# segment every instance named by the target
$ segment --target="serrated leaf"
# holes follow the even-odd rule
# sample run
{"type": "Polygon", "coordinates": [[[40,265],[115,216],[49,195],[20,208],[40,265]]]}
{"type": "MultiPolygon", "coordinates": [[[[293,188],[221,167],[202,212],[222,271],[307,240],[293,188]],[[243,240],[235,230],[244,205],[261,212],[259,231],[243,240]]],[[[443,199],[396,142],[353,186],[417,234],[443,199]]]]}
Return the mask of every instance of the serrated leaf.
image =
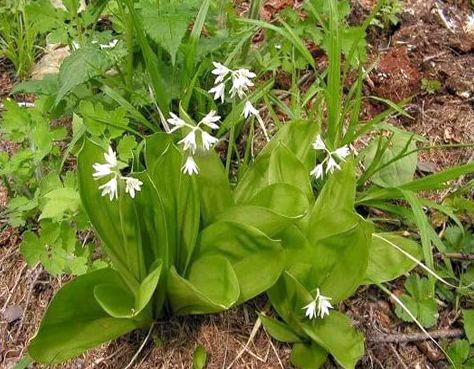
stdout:
{"type": "MultiPolygon", "coordinates": [[[[427,278],[421,278],[417,275],[412,275],[406,280],[405,285],[406,291],[409,293],[400,296],[400,300],[411,313],[420,323],[423,327],[428,328],[436,324],[438,317],[437,305],[432,294],[430,282],[427,278]]],[[[412,318],[401,306],[397,305],[395,311],[398,317],[407,322],[413,322],[412,318]]]]}
{"type": "Polygon", "coordinates": [[[67,187],[68,188],[60,188],[47,193],[44,197],[47,201],[43,207],[43,209],[39,219],[50,219],[61,220],[65,214],[73,213],[79,209],[80,203],[80,199],[79,195],[77,191],[71,188],[67,187]]]}
{"type": "Polygon", "coordinates": [[[77,50],[65,59],[61,65],[59,73],[59,89],[54,103],[57,104],[73,89],[79,85],[101,75],[110,67],[112,62],[108,59],[107,55],[102,50],[90,47],[84,47],[77,50]]]}
{"type": "Polygon", "coordinates": [[[188,28],[189,23],[195,14],[196,10],[196,1],[184,1],[177,0],[173,1],[162,1],[157,9],[156,2],[150,1],[143,1],[140,3],[142,16],[144,27],[149,36],[169,53],[174,65],[176,58],[176,54],[183,38],[188,28]]]}
{"type": "Polygon", "coordinates": [[[133,158],[133,150],[137,147],[137,143],[134,137],[129,135],[126,135],[121,138],[117,147],[118,156],[121,161],[126,162],[133,158]]]}

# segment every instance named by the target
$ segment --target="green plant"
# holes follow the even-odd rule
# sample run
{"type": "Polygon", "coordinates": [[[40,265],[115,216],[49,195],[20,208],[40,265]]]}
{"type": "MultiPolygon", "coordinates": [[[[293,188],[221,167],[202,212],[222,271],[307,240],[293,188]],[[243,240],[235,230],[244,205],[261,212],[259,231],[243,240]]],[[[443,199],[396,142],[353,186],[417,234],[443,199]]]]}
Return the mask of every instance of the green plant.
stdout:
{"type": "Polygon", "coordinates": [[[433,94],[440,91],[442,87],[442,85],[440,81],[436,80],[431,80],[423,78],[421,82],[422,84],[421,86],[423,90],[430,94],[433,94]]]}
{"type": "Polygon", "coordinates": [[[0,55],[10,60],[14,67],[18,78],[23,79],[28,77],[35,62],[36,58],[39,55],[41,43],[38,43],[39,32],[32,27],[31,20],[27,11],[26,0],[22,0],[15,4],[7,4],[0,7],[0,55]]]}
{"type": "Polygon", "coordinates": [[[383,29],[387,29],[392,26],[396,26],[399,22],[399,18],[398,18],[400,14],[403,10],[403,3],[399,0],[382,0],[383,5],[381,7],[375,18],[371,21],[371,25],[373,25],[383,29]]]}
{"type": "Polygon", "coordinates": [[[80,192],[83,205],[103,244],[103,249],[110,259],[114,269],[106,268],[84,274],[63,287],[53,300],[46,313],[38,333],[30,344],[29,353],[36,360],[43,362],[60,362],[130,330],[150,325],[152,320],[169,313],[180,315],[209,313],[221,311],[243,302],[266,290],[278,279],[284,264],[283,251],[279,242],[270,238],[304,215],[307,198],[297,188],[277,182],[263,186],[260,191],[243,193],[248,201],[238,201],[239,193],[232,194],[221,163],[213,153],[195,155],[202,172],[196,177],[182,173],[181,168],[186,159],[167,134],[157,133],[146,140],[145,160],[146,169],[125,176],[120,173],[126,165],[115,161],[113,150],[107,153],[107,164],[102,164],[103,149],[86,140],[78,160],[80,192]],[[131,178],[135,179],[135,192],[130,191],[129,185],[131,178]]]}

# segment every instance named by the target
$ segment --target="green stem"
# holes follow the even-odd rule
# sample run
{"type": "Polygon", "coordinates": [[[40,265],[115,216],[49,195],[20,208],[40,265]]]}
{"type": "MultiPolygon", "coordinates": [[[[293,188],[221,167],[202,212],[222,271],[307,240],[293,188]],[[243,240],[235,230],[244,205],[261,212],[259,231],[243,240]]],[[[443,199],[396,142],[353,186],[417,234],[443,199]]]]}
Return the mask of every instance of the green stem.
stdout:
{"type": "MultiPolygon", "coordinates": [[[[249,13],[248,18],[251,19],[258,19],[259,17],[261,5],[262,0],[251,0],[250,10],[249,13]]],[[[242,63],[245,64],[251,45],[252,41],[252,37],[250,37],[246,42],[243,48],[241,56],[242,63]]]]}
{"type": "Polygon", "coordinates": [[[126,78],[128,87],[131,88],[133,83],[133,73],[134,75],[133,68],[134,61],[133,46],[133,39],[134,35],[133,30],[133,20],[130,14],[126,14],[122,1],[117,1],[118,5],[125,28],[125,36],[127,47],[127,63],[126,74],[127,72],[126,78]]]}
{"type": "Polygon", "coordinates": [[[232,127],[230,130],[228,146],[227,152],[226,165],[226,169],[227,177],[231,176],[230,175],[230,168],[233,150],[234,145],[235,133],[235,127],[232,127]]]}

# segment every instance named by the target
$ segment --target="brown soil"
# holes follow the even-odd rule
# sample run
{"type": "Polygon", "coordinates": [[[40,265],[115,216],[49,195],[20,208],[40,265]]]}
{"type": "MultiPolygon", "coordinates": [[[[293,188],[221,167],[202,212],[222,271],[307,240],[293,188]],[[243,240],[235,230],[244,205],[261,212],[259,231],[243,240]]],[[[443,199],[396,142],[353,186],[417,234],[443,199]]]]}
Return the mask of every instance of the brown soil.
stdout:
{"type": "MultiPolygon", "coordinates": [[[[366,95],[376,95],[399,101],[412,97],[406,108],[414,119],[394,118],[391,123],[422,135],[432,144],[474,143],[473,79],[474,75],[473,35],[463,27],[470,11],[468,1],[407,0],[400,25],[390,30],[372,29],[370,36],[371,52],[370,64],[377,63],[366,84],[366,95]],[[433,95],[423,91],[420,85],[422,78],[441,81],[442,89],[433,95]]],[[[235,368],[275,369],[290,368],[289,359],[290,347],[271,340],[260,327],[252,341],[247,343],[257,320],[256,312],[265,308],[265,297],[260,297],[254,301],[225,313],[212,316],[192,317],[157,323],[139,355],[129,368],[192,368],[192,352],[199,343],[206,348],[209,358],[207,369],[235,368]]],[[[0,217],[0,368],[12,368],[25,353],[28,340],[33,336],[49,301],[66,279],[54,279],[39,267],[28,269],[17,248],[22,238],[20,231],[5,226],[0,217]]],[[[364,331],[368,339],[382,333],[410,332],[417,328],[403,323],[394,315],[394,305],[376,288],[363,288],[339,308],[350,315],[356,327],[364,331]]],[[[364,369],[445,368],[447,365],[441,352],[431,343],[382,344],[368,341],[365,356],[357,368],[364,369]]],[[[126,368],[146,338],[147,332],[134,332],[56,368],[72,369],[107,368],[126,368]]],[[[424,173],[473,160],[473,151],[464,149],[423,152],[418,166],[424,173]]],[[[265,2],[261,15],[263,19],[272,20],[277,12],[288,6],[299,8],[302,1],[290,0],[270,0],[265,2]]],[[[14,82],[11,66],[4,60],[0,60],[0,98],[7,96],[14,82]]],[[[458,328],[459,314],[449,306],[441,310],[438,328],[458,328]]],[[[350,20],[356,23],[374,7],[375,0],[353,0],[354,13],[350,20]]],[[[379,103],[371,102],[365,107],[368,116],[382,109],[379,103]]],[[[6,206],[6,190],[0,186],[0,215],[6,206]]],[[[403,290],[403,284],[399,280],[391,286],[394,292],[403,290]]],[[[249,3],[239,0],[239,11],[246,12],[249,3]]],[[[1,151],[15,149],[3,141],[0,146],[1,151]]],[[[335,363],[329,362],[324,368],[336,368],[335,363]]]]}

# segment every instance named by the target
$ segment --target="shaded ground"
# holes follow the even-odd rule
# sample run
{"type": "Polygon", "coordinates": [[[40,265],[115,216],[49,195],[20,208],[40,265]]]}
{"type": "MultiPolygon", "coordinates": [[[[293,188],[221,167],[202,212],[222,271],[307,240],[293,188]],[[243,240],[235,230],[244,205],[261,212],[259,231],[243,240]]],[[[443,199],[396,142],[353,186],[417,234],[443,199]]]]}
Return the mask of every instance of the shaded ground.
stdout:
{"type": "MultiPolygon", "coordinates": [[[[473,80],[474,74],[473,31],[464,27],[470,10],[468,1],[407,0],[400,25],[389,30],[374,29],[370,35],[371,62],[378,62],[366,83],[366,94],[382,96],[397,101],[414,96],[407,109],[414,119],[395,119],[391,122],[424,136],[432,144],[453,144],[474,142],[473,80]],[[431,95],[420,88],[422,79],[441,81],[441,90],[431,95]]],[[[265,309],[266,301],[263,296],[245,305],[219,315],[181,319],[157,324],[146,340],[147,332],[135,332],[56,368],[80,369],[99,368],[125,368],[131,362],[130,368],[192,368],[192,352],[198,344],[204,345],[209,355],[208,369],[243,368],[265,369],[290,368],[289,359],[290,347],[270,340],[262,328],[258,329],[252,340],[247,344],[257,321],[255,312],[265,309]],[[143,342],[146,342],[140,353],[134,358],[143,342]]],[[[25,352],[25,346],[36,330],[42,315],[53,294],[66,280],[52,278],[40,268],[28,269],[17,248],[22,236],[17,230],[5,228],[0,216],[0,368],[12,368],[25,352]]],[[[358,368],[383,368],[390,369],[447,367],[442,354],[433,344],[427,341],[400,343],[379,343],[376,338],[383,333],[402,333],[417,331],[415,327],[399,322],[394,313],[394,304],[376,288],[363,288],[351,299],[339,307],[351,316],[356,326],[365,332],[367,339],[367,353],[358,368]]],[[[420,171],[426,173],[473,159],[473,151],[464,149],[424,152],[419,163],[420,171]]],[[[458,329],[459,314],[448,306],[441,308],[438,329],[458,329]]],[[[289,0],[267,0],[261,16],[268,20],[285,6],[299,6],[300,2],[289,0]]],[[[6,97],[13,83],[9,63],[0,60],[0,98],[6,97]]],[[[371,0],[353,0],[355,21],[368,12],[375,2],[371,0]]],[[[369,117],[383,108],[379,103],[367,101],[364,113],[369,117]]],[[[6,191],[0,186],[0,215],[6,203],[6,191]]],[[[395,294],[402,290],[402,280],[391,285],[395,294]]],[[[0,141],[0,150],[11,150],[12,146],[0,141]]],[[[243,12],[249,7],[242,1],[238,6],[243,12]]],[[[334,363],[328,363],[325,368],[335,368],[334,363]]]]}

